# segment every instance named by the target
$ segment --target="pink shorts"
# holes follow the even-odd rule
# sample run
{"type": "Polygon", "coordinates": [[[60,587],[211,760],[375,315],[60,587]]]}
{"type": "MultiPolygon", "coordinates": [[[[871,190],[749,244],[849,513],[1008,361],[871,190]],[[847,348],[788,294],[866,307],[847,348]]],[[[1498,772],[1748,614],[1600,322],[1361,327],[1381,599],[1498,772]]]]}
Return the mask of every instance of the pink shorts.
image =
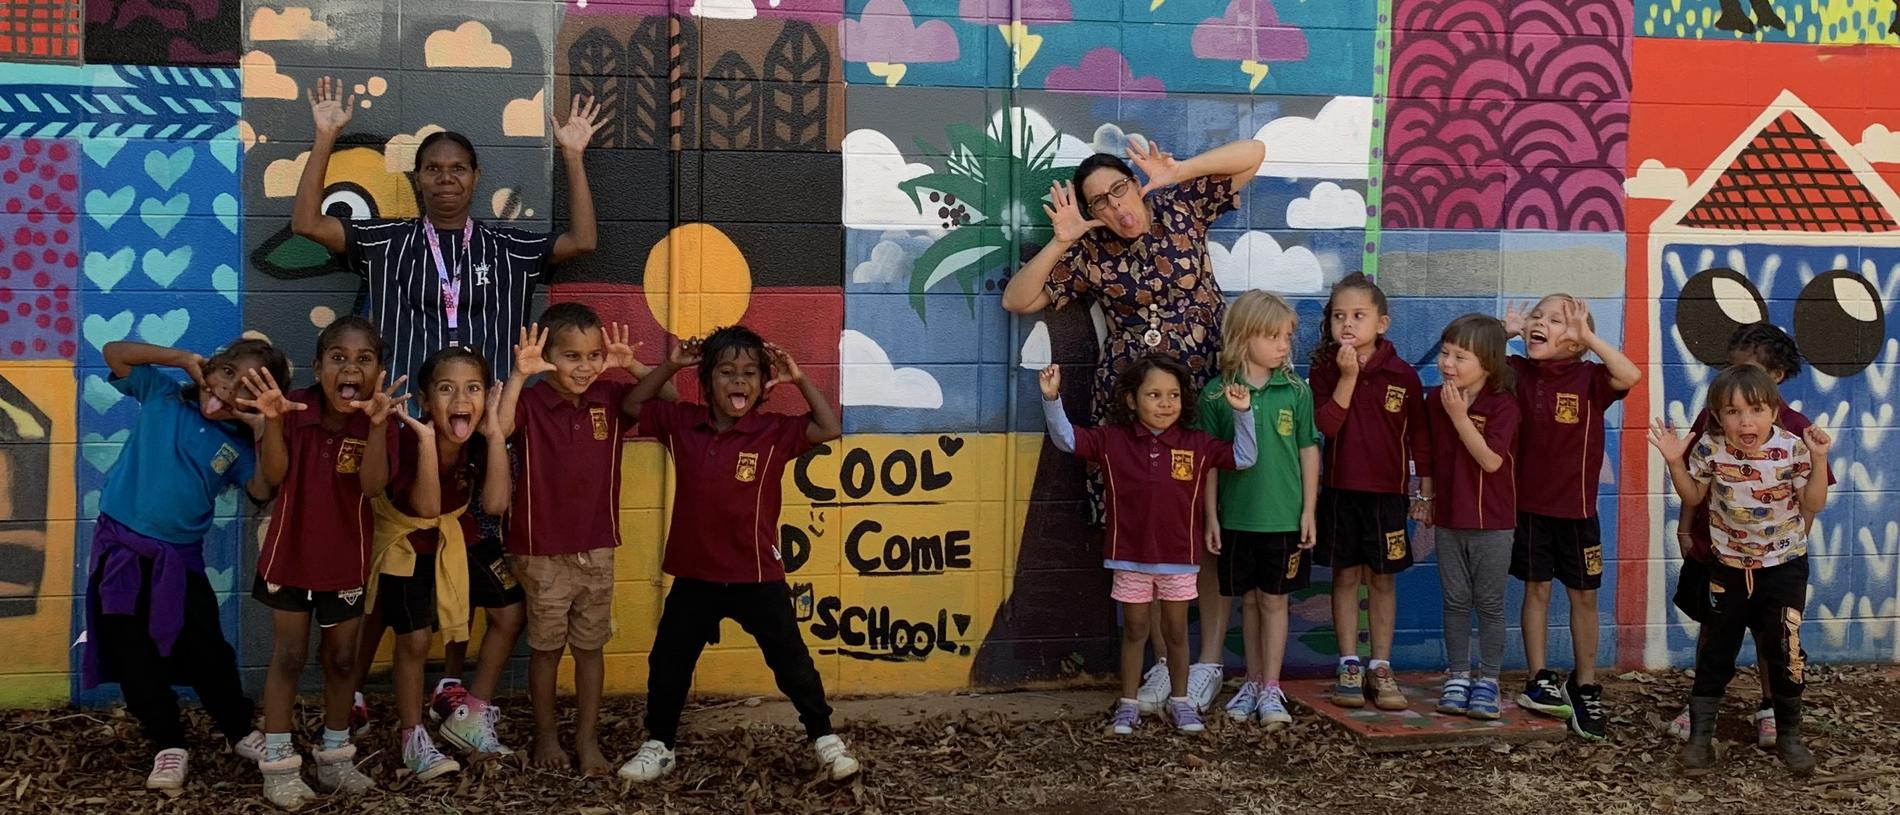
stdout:
{"type": "Polygon", "coordinates": [[[1198,598],[1197,574],[1193,573],[1161,575],[1113,569],[1113,582],[1110,599],[1126,603],[1148,603],[1158,599],[1164,601],[1189,601],[1198,598]]]}

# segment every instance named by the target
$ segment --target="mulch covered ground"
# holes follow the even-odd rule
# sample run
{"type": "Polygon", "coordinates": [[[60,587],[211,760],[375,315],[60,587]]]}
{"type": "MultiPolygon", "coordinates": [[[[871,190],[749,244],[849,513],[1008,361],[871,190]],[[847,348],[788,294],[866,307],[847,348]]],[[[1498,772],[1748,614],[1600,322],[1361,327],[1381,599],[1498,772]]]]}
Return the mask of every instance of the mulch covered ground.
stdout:
{"type": "MultiPolygon", "coordinates": [[[[1343,732],[1305,713],[1291,729],[1273,733],[1217,721],[1200,737],[1182,737],[1153,724],[1134,737],[1105,737],[1095,715],[1013,723],[996,713],[970,714],[956,695],[930,700],[931,715],[904,723],[840,722],[867,772],[849,784],[818,780],[807,747],[792,729],[762,725],[716,733],[688,731],[680,769],[657,786],[633,789],[616,780],[528,770],[516,758],[489,760],[446,780],[417,784],[400,772],[393,738],[381,733],[359,741],[366,765],[382,787],[366,797],[306,808],[306,812],[469,813],[910,813],[1030,813],[1089,815],[1239,812],[1468,813],[1883,813],[1900,811],[1900,668],[1815,668],[1810,675],[1810,744],[1822,760],[1822,775],[1804,783],[1793,780],[1770,754],[1754,749],[1746,697],[1756,692],[1751,679],[1737,679],[1721,728],[1726,755],[1717,774],[1698,780],[1680,778],[1672,765],[1677,744],[1662,728],[1682,702],[1687,679],[1678,674],[1625,674],[1607,683],[1606,696],[1615,711],[1610,742],[1545,744],[1367,756],[1343,732]]],[[[216,751],[205,720],[196,714],[193,772],[186,795],[171,800],[140,789],[151,760],[135,723],[119,709],[0,713],[0,813],[169,813],[217,815],[274,811],[260,799],[256,770],[216,751]]],[[[639,744],[639,699],[610,700],[604,724],[609,755],[624,760],[639,744]]],[[[503,739],[520,747],[527,739],[526,700],[508,700],[503,739]]]]}

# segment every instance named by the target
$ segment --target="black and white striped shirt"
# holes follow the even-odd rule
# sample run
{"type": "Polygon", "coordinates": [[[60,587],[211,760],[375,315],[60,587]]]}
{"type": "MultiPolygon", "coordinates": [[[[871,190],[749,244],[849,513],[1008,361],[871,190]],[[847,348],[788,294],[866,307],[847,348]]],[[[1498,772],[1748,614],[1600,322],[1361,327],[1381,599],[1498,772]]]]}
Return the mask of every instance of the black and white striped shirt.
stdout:
{"type": "Polygon", "coordinates": [[[426,357],[455,341],[482,353],[489,360],[496,378],[506,380],[513,368],[513,348],[520,327],[528,324],[535,289],[547,277],[557,236],[475,222],[471,247],[463,247],[461,230],[437,230],[444,261],[462,271],[458,327],[452,338],[442,304],[442,285],[422,230],[429,227],[425,219],[345,219],[345,264],[367,281],[367,300],[358,307],[375,324],[390,349],[389,379],[406,374],[413,378],[426,357]]]}

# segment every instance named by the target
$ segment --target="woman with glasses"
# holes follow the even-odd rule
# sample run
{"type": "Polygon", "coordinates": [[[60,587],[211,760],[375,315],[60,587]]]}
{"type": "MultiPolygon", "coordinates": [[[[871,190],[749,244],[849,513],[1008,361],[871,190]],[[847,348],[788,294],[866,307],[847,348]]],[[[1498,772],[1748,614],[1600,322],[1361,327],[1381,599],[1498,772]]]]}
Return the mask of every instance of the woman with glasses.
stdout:
{"type": "MultiPolygon", "coordinates": [[[[1089,299],[1102,308],[1109,326],[1093,376],[1091,420],[1102,425],[1110,409],[1114,384],[1121,371],[1145,354],[1166,353],[1188,365],[1196,394],[1217,370],[1221,323],[1225,305],[1207,250],[1208,228],[1218,217],[1237,208],[1239,191],[1249,183],[1264,159],[1264,144],[1247,138],[1180,161],[1154,143],[1129,145],[1129,157],[1147,181],[1140,181],[1128,164],[1112,154],[1096,153],[1077,166],[1070,184],[1052,184],[1045,210],[1053,225],[1054,237],[1012,277],[1002,297],[1005,309],[1024,315],[1089,299]]],[[[1202,711],[1210,706],[1220,684],[1220,637],[1204,638],[1201,660],[1190,674],[1190,697],[1202,711]]],[[[1225,631],[1231,607],[1219,596],[1213,568],[1202,569],[1201,614],[1205,631],[1225,631]]],[[[1156,708],[1167,698],[1168,672],[1163,661],[1150,671],[1140,697],[1144,709],[1156,708]]],[[[1099,473],[1090,471],[1087,490],[1094,523],[1101,522],[1103,491],[1099,473]]],[[[1156,626],[1153,644],[1157,656],[1167,653],[1156,626]]]]}

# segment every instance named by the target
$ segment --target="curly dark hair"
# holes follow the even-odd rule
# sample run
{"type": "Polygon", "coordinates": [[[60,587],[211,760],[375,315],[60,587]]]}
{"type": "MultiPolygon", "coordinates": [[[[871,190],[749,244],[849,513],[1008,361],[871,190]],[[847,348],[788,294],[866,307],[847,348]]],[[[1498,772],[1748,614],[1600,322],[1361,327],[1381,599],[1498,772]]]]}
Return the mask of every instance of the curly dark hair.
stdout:
{"type": "MultiPolygon", "coordinates": [[[[712,401],[711,386],[712,376],[718,364],[729,357],[750,355],[756,360],[762,380],[761,385],[768,384],[774,375],[772,369],[771,356],[762,337],[752,330],[742,325],[732,325],[718,328],[705,337],[700,346],[701,359],[698,366],[697,375],[703,397],[709,405],[712,401]]],[[[765,404],[767,394],[763,389],[755,404],[754,409],[765,404]]]]}
{"type": "Polygon", "coordinates": [[[1349,290],[1359,290],[1367,292],[1380,316],[1389,315],[1387,296],[1373,279],[1362,272],[1356,271],[1346,275],[1331,287],[1328,299],[1317,323],[1319,337],[1310,359],[1314,367],[1330,369],[1336,367],[1339,344],[1331,333],[1330,318],[1334,301],[1341,292],[1349,290]]]}
{"type": "Polygon", "coordinates": [[[1158,370],[1171,374],[1178,380],[1181,391],[1181,412],[1177,420],[1177,426],[1191,426],[1196,418],[1199,399],[1192,383],[1192,374],[1187,366],[1174,357],[1163,354],[1149,354],[1138,359],[1121,372],[1117,378],[1108,418],[1110,424],[1133,424],[1139,421],[1136,411],[1130,406],[1149,373],[1158,370]]]}
{"type": "Polygon", "coordinates": [[[1130,179],[1136,179],[1135,173],[1124,160],[1117,156],[1107,153],[1095,153],[1083,160],[1074,170],[1072,176],[1072,185],[1078,210],[1084,218],[1092,217],[1087,201],[1083,193],[1083,182],[1097,170],[1105,168],[1113,170],[1130,179]]]}
{"type": "MultiPolygon", "coordinates": [[[[235,364],[242,360],[256,360],[259,366],[264,368],[281,388],[288,389],[292,380],[288,355],[265,339],[239,338],[217,352],[205,361],[202,367],[207,371],[223,364],[235,364]]],[[[199,386],[194,382],[187,382],[181,390],[184,401],[195,403],[200,399],[199,386]]]]}
{"type": "Polygon", "coordinates": [[[1784,381],[1798,376],[1802,369],[1803,355],[1793,339],[1785,331],[1769,322],[1758,322],[1739,326],[1731,335],[1728,341],[1727,350],[1731,357],[1740,352],[1750,356],[1771,374],[1780,373],[1784,381]]]}

